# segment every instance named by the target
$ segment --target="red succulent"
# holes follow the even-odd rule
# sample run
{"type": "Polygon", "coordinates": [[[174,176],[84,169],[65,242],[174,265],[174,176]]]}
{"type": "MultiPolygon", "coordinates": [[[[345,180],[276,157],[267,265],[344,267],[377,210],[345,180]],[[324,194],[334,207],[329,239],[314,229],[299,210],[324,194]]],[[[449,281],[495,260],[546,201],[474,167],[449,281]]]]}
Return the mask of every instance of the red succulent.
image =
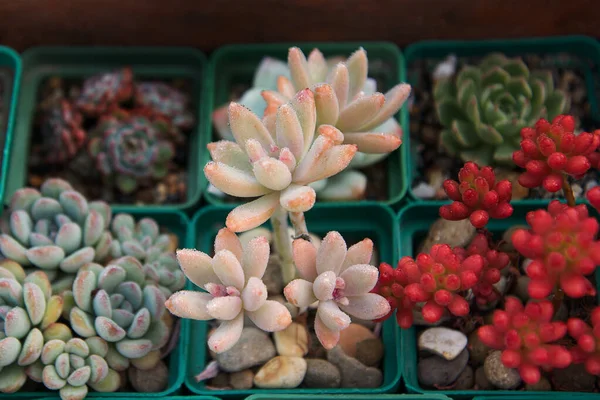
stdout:
{"type": "Polygon", "coordinates": [[[544,119],[540,119],[533,128],[522,128],[521,133],[521,150],[513,152],[513,160],[517,166],[527,169],[519,178],[519,183],[524,187],[533,188],[541,185],[550,192],[558,192],[562,187],[564,174],[578,178],[587,172],[591,166],[588,156],[595,151],[600,143],[600,136],[585,132],[574,135],[575,122],[573,116],[559,115],[551,123],[544,119]]]}
{"type": "Polygon", "coordinates": [[[577,341],[577,345],[571,349],[574,364],[585,363],[585,367],[587,372],[593,375],[600,375],[600,307],[596,307],[591,314],[591,319],[592,327],[582,320],[577,318],[570,318],[567,323],[569,335],[577,341]]]}
{"type": "Polygon", "coordinates": [[[554,310],[551,302],[547,300],[537,301],[531,301],[524,307],[518,298],[510,296],[506,298],[505,310],[496,310],[493,315],[493,325],[486,325],[478,329],[478,337],[485,345],[498,350],[502,350],[501,361],[507,368],[517,368],[523,381],[529,384],[537,383],[541,376],[540,369],[549,370],[556,368],[565,368],[572,363],[572,354],[562,346],[553,343],[564,337],[567,331],[567,325],[560,321],[552,321],[554,310]]]}
{"type": "Polygon", "coordinates": [[[466,249],[458,248],[454,248],[454,253],[463,259],[473,255],[478,255],[482,256],[484,262],[481,276],[478,282],[472,289],[477,304],[482,305],[490,304],[499,299],[501,295],[493,285],[499,282],[501,278],[501,270],[509,265],[510,259],[507,253],[501,252],[490,248],[488,237],[484,234],[478,233],[466,249]]]}
{"type": "Polygon", "coordinates": [[[589,192],[586,193],[586,197],[592,207],[593,207],[597,210],[600,211],[600,186],[597,186],[587,191],[589,192]]]}
{"type": "Polygon", "coordinates": [[[83,115],[68,101],[63,99],[47,111],[43,118],[41,127],[42,139],[42,147],[44,154],[45,161],[50,164],[59,163],[64,163],[71,160],[83,146],[87,138],[86,132],[83,128],[83,115]]]}
{"type": "MultiPolygon", "coordinates": [[[[600,152],[596,151],[593,151],[587,156],[590,162],[591,166],[591,168],[600,169],[600,152]]],[[[600,147],[600,129],[596,129],[592,134],[596,137],[599,138],[598,141],[600,147]]]]}
{"type": "Polygon", "coordinates": [[[524,256],[533,260],[528,266],[526,272],[531,279],[528,289],[530,296],[537,299],[547,297],[554,289],[561,288],[568,297],[579,298],[588,295],[593,295],[597,292],[591,282],[585,277],[593,273],[596,267],[600,262],[600,242],[595,239],[599,229],[598,221],[588,216],[586,206],[566,207],[555,201],[549,207],[550,211],[540,210],[529,212],[526,218],[531,230],[521,229],[515,231],[512,237],[512,242],[516,250],[524,256]]]}
{"type": "Polygon", "coordinates": [[[413,270],[417,267],[421,274],[418,282],[412,283],[405,287],[404,294],[413,303],[425,302],[422,311],[423,318],[427,321],[433,323],[440,319],[446,309],[455,316],[466,316],[469,311],[469,305],[461,293],[472,288],[478,282],[484,263],[483,257],[477,254],[469,256],[463,259],[453,252],[448,244],[436,244],[431,249],[430,254],[420,253],[415,260],[405,257],[402,268],[413,270]]]}
{"type": "Polygon", "coordinates": [[[84,114],[96,117],[109,111],[117,105],[130,99],[134,93],[133,71],[129,66],[121,69],[92,76],[86,79],[82,86],[81,92],[76,101],[76,105],[84,114]]]}
{"type": "Polygon", "coordinates": [[[472,225],[478,228],[483,228],[488,222],[490,218],[502,219],[511,216],[514,208],[509,204],[512,194],[512,184],[507,179],[497,182],[492,167],[479,168],[474,162],[467,162],[459,172],[459,182],[449,179],[444,182],[443,186],[446,193],[454,203],[440,207],[439,213],[442,218],[455,221],[469,218],[472,225]]]}

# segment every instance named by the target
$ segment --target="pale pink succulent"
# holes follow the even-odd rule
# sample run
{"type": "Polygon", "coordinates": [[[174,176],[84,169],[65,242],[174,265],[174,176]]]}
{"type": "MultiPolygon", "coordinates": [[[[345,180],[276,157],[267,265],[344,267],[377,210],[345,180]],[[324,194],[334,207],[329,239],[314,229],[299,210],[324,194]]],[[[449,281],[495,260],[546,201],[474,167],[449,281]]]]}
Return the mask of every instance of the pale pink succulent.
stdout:
{"type": "Polygon", "coordinates": [[[244,249],[236,234],[225,227],[218,232],[214,245],[215,257],[193,249],[177,250],[177,256],[181,269],[192,282],[208,292],[182,290],[171,295],[165,304],[171,313],[182,318],[201,320],[217,319],[222,321],[220,325],[210,337],[208,343],[210,350],[219,353],[229,350],[239,339],[244,325],[244,315],[248,316],[257,327],[268,332],[283,330],[291,323],[291,314],[285,306],[276,301],[267,300],[267,289],[262,280],[270,255],[270,249],[268,239],[262,236],[250,240],[244,249]]]}
{"type": "Polygon", "coordinates": [[[272,124],[264,124],[257,115],[237,103],[231,103],[229,107],[229,122],[236,142],[220,141],[207,145],[213,160],[203,168],[207,179],[217,188],[223,192],[236,197],[260,197],[234,209],[227,217],[226,226],[234,232],[242,232],[259,226],[270,218],[280,205],[286,211],[296,213],[308,211],[313,207],[316,197],[314,189],[309,184],[337,174],[349,164],[357,150],[357,145],[343,145],[344,136],[338,129],[330,125],[322,125],[316,130],[316,114],[314,94],[308,89],[298,91],[291,101],[278,107],[272,124]]]}
{"type": "Polygon", "coordinates": [[[284,288],[284,295],[290,303],[298,307],[306,307],[318,301],[318,307],[315,319],[315,332],[323,347],[330,350],[338,343],[341,331],[349,326],[351,320],[348,314],[363,320],[375,320],[390,313],[390,305],[384,297],[374,293],[369,293],[376,285],[378,278],[378,268],[369,264],[372,256],[373,242],[367,238],[348,248],[342,236],[336,231],[328,233],[322,241],[318,251],[312,243],[303,239],[296,239],[293,243],[293,257],[298,271],[303,279],[295,279],[284,288]]]}

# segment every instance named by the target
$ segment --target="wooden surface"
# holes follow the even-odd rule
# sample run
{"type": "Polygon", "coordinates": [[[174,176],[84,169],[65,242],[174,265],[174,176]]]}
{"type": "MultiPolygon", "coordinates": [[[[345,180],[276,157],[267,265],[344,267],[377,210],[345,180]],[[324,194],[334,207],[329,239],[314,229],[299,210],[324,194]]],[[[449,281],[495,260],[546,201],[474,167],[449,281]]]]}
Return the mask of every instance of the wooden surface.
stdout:
{"type": "Polygon", "coordinates": [[[600,37],[600,0],[1,0],[0,5],[0,44],[8,45],[19,51],[38,45],[180,45],[197,47],[207,52],[225,44],[236,43],[301,41],[390,40],[402,46],[424,39],[467,39],[584,34],[600,37]]]}

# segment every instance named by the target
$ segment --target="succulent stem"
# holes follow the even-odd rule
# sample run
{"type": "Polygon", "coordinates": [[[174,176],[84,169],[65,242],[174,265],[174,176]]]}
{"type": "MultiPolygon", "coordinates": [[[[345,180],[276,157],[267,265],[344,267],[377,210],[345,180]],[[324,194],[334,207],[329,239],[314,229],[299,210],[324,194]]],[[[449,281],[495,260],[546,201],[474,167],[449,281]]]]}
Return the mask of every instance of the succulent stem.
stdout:
{"type": "Polygon", "coordinates": [[[292,281],[295,277],[295,267],[292,254],[292,244],[291,237],[288,233],[288,212],[279,205],[271,218],[274,235],[274,243],[277,253],[281,260],[281,268],[284,285],[292,281]]]}
{"type": "Polygon", "coordinates": [[[563,173],[562,182],[562,186],[565,198],[566,198],[569,207],[575,207],[576,204],[574,194],[571,185],[569,184],[567,176],[563,173]]]}
{"type": "Polygon", "coordinates": [[[561,307],[561,305],[564,299],[564,292],[559,286],[556,290],[552,299],[552,302],[555,316],[557,315],[561,307]]]}
{"type": "Polygon", "coordinates": [[[310,238],[306,224],[306,221],[303,212],[290,212],[290,219],[293,226],[295,230],[295,237],[298,238],[300,237],[305,238],[310,241],[310,238]]]}

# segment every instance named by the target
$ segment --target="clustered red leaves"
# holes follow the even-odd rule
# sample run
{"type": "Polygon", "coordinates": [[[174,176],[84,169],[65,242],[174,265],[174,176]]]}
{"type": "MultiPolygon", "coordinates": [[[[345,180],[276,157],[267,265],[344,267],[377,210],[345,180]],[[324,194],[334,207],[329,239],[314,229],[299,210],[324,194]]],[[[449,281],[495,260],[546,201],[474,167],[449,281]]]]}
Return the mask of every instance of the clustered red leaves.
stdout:
{"type": "Polygon", "coordinates": [[[531,230],[521,229],[515,231],[512,237],[512,244],[518,252],[533,261],[527,266],[526,273],[531,279],[528,289],[530,296],[537,299],[546,298],[554,289],[561,289],[569,297],[578,298],[588,295],[593,295],[597,292],[591,282],[585,277],[591,275],[600,261],[600,241],[595,240],[599,229],[598,221],[594,218],[589,217],[586,206],[569,207],[554,200],[550,205],[548,210],[538,210],[527,213],[526,218],[531,230]]]}
{"type": "Polygon", "coordinates": [[[591,320],[592,326],[590,327],[587,323],[580,319],[576,318],[570,318],[567,322],[568,331],[569,335],[575,339],[577,344],[571,351],[573,362],[577,364],[584,363],[587,372],[593,375],[600,375],[600,307],[596,307],[591,313],[591,320]]]}
{"type": "Polygon", "coordinates": [[[492,168],[488,166],[480,169],[474,162],[467,162],[459,172],[459,182],[449,179],[444,182],[443,186],[446,193],[453,203],[440,207],[440,216],[445,219],[455,221],[469,218],[472,225],[477,228],[482,228],[488,223],[489,218],[502,219],[507,218],[512,215],[513,209],[509,203],[512,196],[512,184],[507,180],[496,181],[495,175],[492,168]]]}
{"type": "Polygon", "coordinates": [[[395,311],[397,324],[403,329],[407,329],[411,327],[413,323],[413,310],[416,304],[405,295],[405,288],[411,283],[418,282],[421,274],[416,264],[412,263],[406,266],[406,261],[411,260],[409,257],[404,257],[399,263],[397,269],[393,269],[392,266],[386,263],[381,263],[379,267],[379,278],[377,284],[370,292],[379,294],[387,300],[391,308],[390,312],[385,316],[376,321],[382,321],[387,320],[395,311]]]}
{"type": "Polygon", "coordinates": [[[533,128],[522,128],[521,133],[521,150],[513,152],[513,160],[518,167],[525,168],[526,172],[522,173],[519,179],[521,185],[528,188],[533,188],[541,185],[550,192],[558,192],[562,187],[564,174],[579,178],[584,175],[590,168],[592,164],[589,158],[595,151],[600,143],[600,135],[585,132],[574,135],[575,123],[573,116],[559,115],[551,123],[544,119],[540,119],[533,128]]]}
{"type": "Polygon", "coordinates": [[[524,307],[519,299],[510,296],[506,298],[504,310],[496,310],[493,315],[493,325],[485,325],[478,330],[478,337],[486,345],[492,348],[502,350],[501,360],[507,368],[517,368],[524,382],[531,384],[537,383],[541,378],[540,368],[548,371],[554,368],[565,368],[571,364],[573,355],[562,345],[550,344],[563,338],[567,331],[567,325],[560,321],[552,321],[554,310],[551,302],[547,300],[528,302],[524,307]]]}

